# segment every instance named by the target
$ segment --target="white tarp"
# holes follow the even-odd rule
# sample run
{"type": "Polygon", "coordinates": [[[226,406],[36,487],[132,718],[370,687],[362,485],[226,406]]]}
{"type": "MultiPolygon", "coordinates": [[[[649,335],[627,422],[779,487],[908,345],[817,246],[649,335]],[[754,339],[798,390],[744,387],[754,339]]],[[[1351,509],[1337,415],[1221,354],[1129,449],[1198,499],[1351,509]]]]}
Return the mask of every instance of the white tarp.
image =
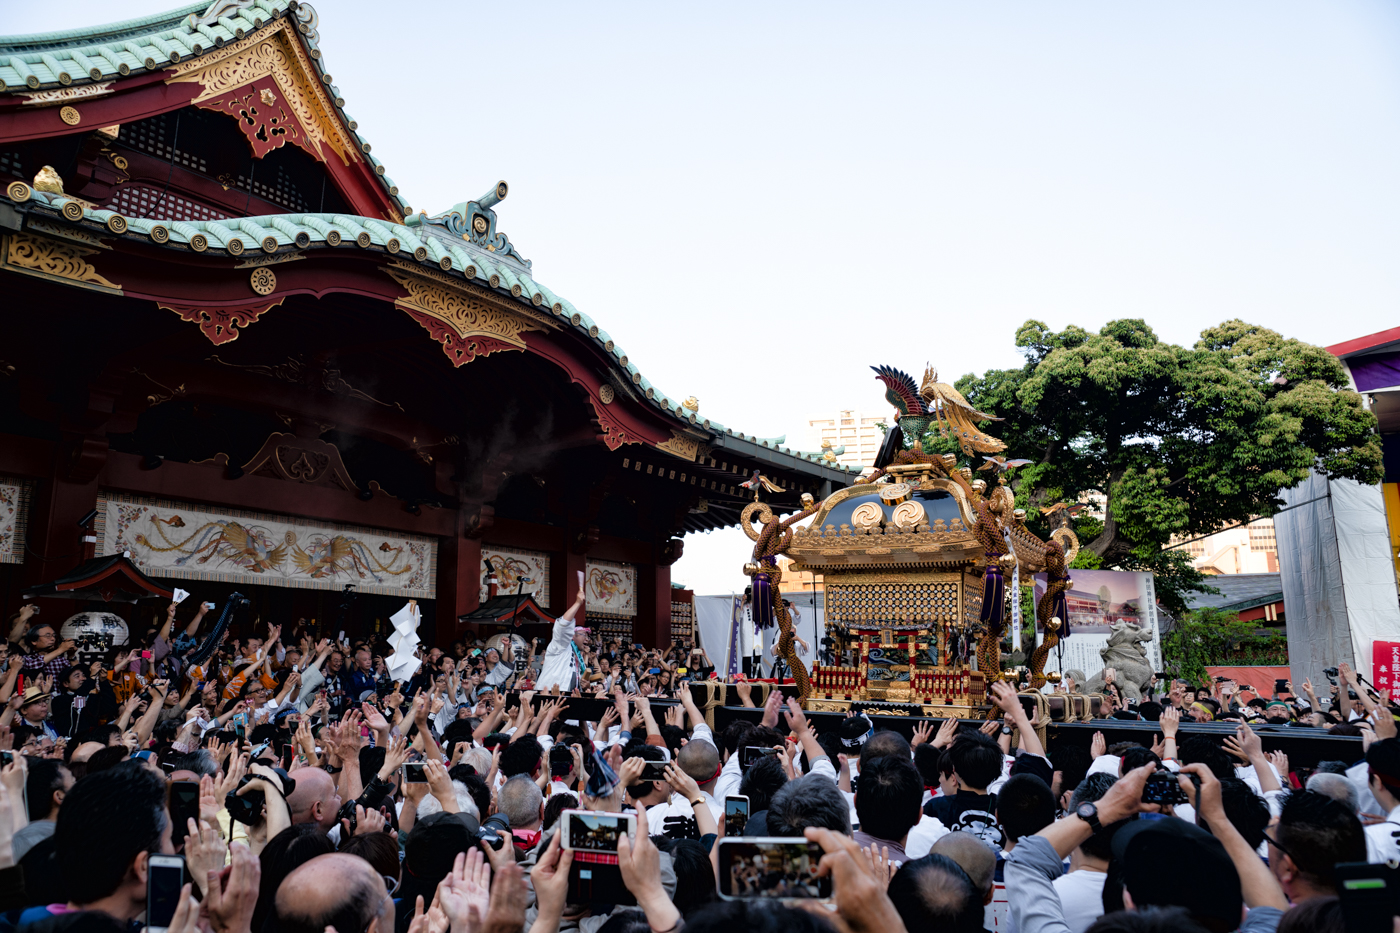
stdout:
{"type": "Polygon", "coordinates": [[[1285,609],[1292,681],[1297,685],[1305,678],[1324,684],[1322,669],[1346,660],[1359,670],[1369,673],[1373,641],[1400,639],[1400,608],[1382,494],[1379,486],[1364,486],[1348,480],[1330,480],[1315,473],[1297,487],[1282,492],[1286,508],[1274,518],[1285,609]]]}
{"type": "MultiPolygon", "coordinates": [[[[694,597],[697,639],[719,671],[724,671],[731,623],[732,596],[698,596],[694,597]]],[[[783,598],[791,601],[799,614],[795,629],[808,644],[808,650],[804,652],[798,647],[799,656],[810,671],[815,655],[820,649],[820,639],[825,633],[824,608],[824,594],[809,593],[783,593],[783,598]],[[816,632],[813,628],[814,613],[816,618],[816,632]]],[[[752,622],[745,619],[740,624],[741,641],[740,660],[751,657],[755,642],[755,634],[752,622]]],[[[769,650],[779,634],[775,626],[761,634],[760,649],[763,653],[763,667],[765,675],[771,672],[773,659],[769,650]]]]}

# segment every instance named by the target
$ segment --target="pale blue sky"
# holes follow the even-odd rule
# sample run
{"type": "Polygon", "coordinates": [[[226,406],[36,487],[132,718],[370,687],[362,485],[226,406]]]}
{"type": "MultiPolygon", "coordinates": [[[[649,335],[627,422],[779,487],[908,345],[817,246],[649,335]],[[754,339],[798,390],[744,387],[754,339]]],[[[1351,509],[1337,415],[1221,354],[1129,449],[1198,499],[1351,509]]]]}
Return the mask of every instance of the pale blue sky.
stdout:
{"type": "MultiPolygon", "coordinates": [[[[1012,334],[1027,317],[1094,328],[1115,317],[1143,317],[1166,339],[1190,343],[1202,328],[1238,316],[1323,345],[1400,324],[1400,5],[1382,2],[1016,3],[449,3],[320,1],[322,51],[349,109],[413,207],[435,212],[509,181],[500,223],[543,282],[596,319],[669,396],[698,395],[703,414],[752,434],[798,436],[806,413],[839,406],[884,407],[868,365],[883,362],[913,371],[929,359],[949,381],[966,371],[1017,364],[1012,334]]],[[[25,4],[3,0],[0,31],[16,33],[85,26],[174,7],[146,0],[25,4]]],[[[705,593],[741,587],[747,540],[731,532],[691,538],[674,575],[705,593]]]]}

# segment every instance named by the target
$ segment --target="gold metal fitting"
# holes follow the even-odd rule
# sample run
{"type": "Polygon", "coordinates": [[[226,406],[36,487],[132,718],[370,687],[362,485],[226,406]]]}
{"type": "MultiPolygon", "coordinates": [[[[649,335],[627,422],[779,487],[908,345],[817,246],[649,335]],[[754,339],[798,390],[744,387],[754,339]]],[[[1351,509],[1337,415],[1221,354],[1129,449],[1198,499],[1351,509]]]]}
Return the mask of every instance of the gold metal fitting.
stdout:
{"type": "Polygon", "coordinates": [[[758,562],[752,561],[745,563],[743,571],[746,575],[751,577],[760,572],[760,566],[758,562]]]}
{"type": "Polygon", "coordinates": [[[1014,509],[1012,514],[1014,519],[1018,522],[1024,522],[1026,515],[1026,510],[1021,508],[1014,509]]]}
{"type": "Polygon", "coordinates": [[[1062,675],[1058,672],[1052,672],[1048,672],[1044,675],[1047,682],[1052,683],[1060,683],[1062,679],[1062,675]]]}
{"type": "Polygon", "coordinates": [[[972,487],[974,491],[980,494],[986,491],[987,485],[985,480],[981,479],[977,479],[972,482],[972,487]]]}
{"type": "Polygon", "coordinates": [[[1046,629],[1051,632],[1057,632],[1062,626],[1062,620],[1058,617],[1053,617],[1045,623],[1046,629]]]}

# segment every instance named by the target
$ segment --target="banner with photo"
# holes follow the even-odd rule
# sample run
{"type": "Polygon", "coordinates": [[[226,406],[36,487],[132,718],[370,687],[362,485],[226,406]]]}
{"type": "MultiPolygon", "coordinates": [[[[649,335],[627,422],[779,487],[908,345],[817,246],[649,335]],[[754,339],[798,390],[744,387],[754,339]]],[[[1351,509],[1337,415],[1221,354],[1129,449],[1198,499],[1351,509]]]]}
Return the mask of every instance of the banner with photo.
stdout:
{"type": "Polygon", "coordinates": [[[529,594],[541,608],[549,609],[550,553],[519,549],[506,549],[483,545],[482,550],[480,600],[484,602],[488,594],[486,561],[490,560],[496,571],[499,595],[529,594]],[[521,579],[527,580],[521,589],[521,579]]]}
{"type": "Polygon", "coordinates": [[[632,618],[637,615],[637,583],[636,570],[633,565],[588,559],[586,563],[585,579],[586,595],[586,613],[632,618]]]}
{"type": "Polygon", "coordinates": [[[189,503],[104,493],[98,495],[97,554],[130,553],[131,560],[145,573],[157,577],[334,590],[353,583],[357,592],[425,599],[435,599],[436,540],[432,538],[189,503]]]}
{"type": "Polygon", "coordinates": [[[0,476],[0,563],[23,564],[28,505],[33,489],[33,482],[0,476]]]}
{"type": "MultiPolygon", "coordinates": [[[[1070,637],[1061,641],[1061,647],[1051,651],[1045,670],[1062,671],[1076,669],[1091,677],[1105,666],[1100,651],[1108,646],[1118,628],[1115,644],[1130,638],[1134,627],[1151,633],[1151,642],[1145,644],[1148,660],[1155,671],[1162,671],[1162,658],[1154,580],[1152,573],[1104,570],[1070,569],[1071,584],[1066,596],[1068,607],[1070,637]]],[[[1047,577],[1042,573],[1034,575],[1033,596],[1037,605],[1046,591],[1047,577]]],[[[1044,639],[1043,628],[1037,616],[1037,645],[1044,639]]]]}

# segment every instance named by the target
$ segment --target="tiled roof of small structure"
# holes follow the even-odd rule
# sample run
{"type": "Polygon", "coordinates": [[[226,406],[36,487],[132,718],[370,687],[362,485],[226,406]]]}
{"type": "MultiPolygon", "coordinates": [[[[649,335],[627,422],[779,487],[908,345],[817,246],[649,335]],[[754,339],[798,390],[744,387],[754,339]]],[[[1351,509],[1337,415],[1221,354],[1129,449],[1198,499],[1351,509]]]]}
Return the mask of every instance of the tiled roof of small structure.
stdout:
{"type": "Polygon", "coordinates": [[[820,452],[802,452],[783,446],[784,438],[760,438],[734,431],[684,408],[682,401],[667,396],[646,378],[622,348],[588,316],[535,280],[520,263],[505,259],[451,234],[445,227],[414,217],[412,226],[345,214],[297,213],[201,221],[179,221],[130,217],[105,209],[95,209],[76,198],[25,188],[27,199],[54,212],[54,219],[101,228],[104,236],[140,237],[168,247],[186,248],[215,255],[240,255],[260,251],[266,254],[312,248],[358,249],[385,252],[462,276],[477,286],[490,288],[529,306],[549,309],[560,321],[603,349],[627,378],[618,388],[631,393],[642,403],[661,409],[673,419],[748,442],[761,448],[843,472],[859,471],[822,459],[820,452]]]}
{"type": "Polygon", "coordinates": [[[0,92],[20,94],[110,81],[135,74],[165,70],[223,47],[283,16],[291,16],[318,73],[340,115],[381,185],[405,215],[412,211],[370,151],[370,144],[358,131],[356,122],[349,116],[319,48],[318,17],[311,5],[293,0],[205,0],[166,13],[91,28],[18,36],[0,36],[0,92]]]}

